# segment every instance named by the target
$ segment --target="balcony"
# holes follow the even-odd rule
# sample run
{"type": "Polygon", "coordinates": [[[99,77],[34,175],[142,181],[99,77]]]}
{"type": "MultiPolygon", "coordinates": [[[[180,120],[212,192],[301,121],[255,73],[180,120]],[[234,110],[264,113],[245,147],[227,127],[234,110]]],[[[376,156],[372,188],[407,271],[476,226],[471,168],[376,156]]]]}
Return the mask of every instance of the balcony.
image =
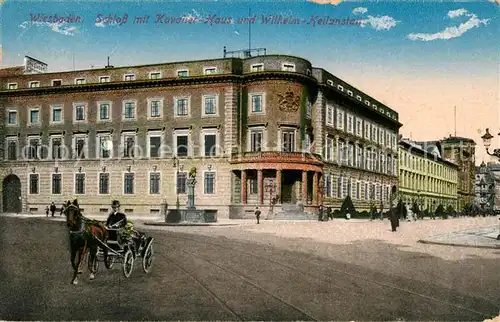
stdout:
{"type": "Polygon", "coordinates": [[[318,154],[311,153],[293,152],[269,151],[262,151],[260,152],[253,152],[233,153],[230,161],[232,164],[245,163],[264,163],[272,164],[287,163],[304,164],[313,165],[321,167],[323,166],[323,162],[321,156],[318,154]]]}

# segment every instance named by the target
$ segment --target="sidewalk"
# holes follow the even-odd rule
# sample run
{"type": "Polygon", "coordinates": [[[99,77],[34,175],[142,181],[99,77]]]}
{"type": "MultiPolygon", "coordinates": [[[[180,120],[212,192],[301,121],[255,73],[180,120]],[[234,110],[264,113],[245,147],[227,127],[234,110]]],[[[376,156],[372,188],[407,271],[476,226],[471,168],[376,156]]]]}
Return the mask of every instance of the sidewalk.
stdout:
{"type": "Polygon", "coordinates": [[[430,244],[445,245],[467,247],[500,249],[500,240],[497,240],[497,236],[500,234],[498,225],[494,225],[496,226],[481,227],[436,235],[426,237],[418,241],[421,243],[430,244]]]}

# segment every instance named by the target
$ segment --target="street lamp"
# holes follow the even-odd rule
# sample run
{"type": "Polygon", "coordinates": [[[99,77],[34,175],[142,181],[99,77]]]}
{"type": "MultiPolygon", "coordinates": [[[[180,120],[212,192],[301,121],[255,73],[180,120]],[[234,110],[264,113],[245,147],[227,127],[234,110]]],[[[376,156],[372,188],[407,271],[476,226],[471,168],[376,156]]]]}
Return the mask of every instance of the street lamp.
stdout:
{"type": "Polygon", "coordinates": [[[173,158],[173,167],[176,168],[176,181],[175,179],[176,185],[176,208],[178,209],[180,208],[179,195],[179,188],[178,184],[179,172],[179,168],[183,167],[179,164],[179,160],[175,155],[173,158]]]}
{"type": "MultiPolygon", "coordinates": [[[[488,155],[494,156],[500,159],[500,149],[494,149],[492,153],[491,151],[490,153],[489,148],[491,146],[491,142],[492,138],[495,138],[489,133],[489,129],[487,127],[486,132],[482,137],[483,143],[486,149],[486,151],[488,155]]],[[[498,135],[500,136],[500,132],[498,135]]]]}

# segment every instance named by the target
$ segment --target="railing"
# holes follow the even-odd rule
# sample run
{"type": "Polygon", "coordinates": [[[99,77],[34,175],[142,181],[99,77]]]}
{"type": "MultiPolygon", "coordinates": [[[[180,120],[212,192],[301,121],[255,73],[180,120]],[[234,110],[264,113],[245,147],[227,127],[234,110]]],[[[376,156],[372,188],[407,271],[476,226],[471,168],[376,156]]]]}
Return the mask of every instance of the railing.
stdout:
{"type": "Polygon", "coordinates": [[[316,161],[322,163],[322,159],[320,155],[315,153],[297,152],[292,152],[270,151],[261,151],[259,152],[254,152],[232,153],[232,158],[236,159],[240,158],[249,159],[274,158],[279,158],[287,160],[291,160],[316,161]]]}

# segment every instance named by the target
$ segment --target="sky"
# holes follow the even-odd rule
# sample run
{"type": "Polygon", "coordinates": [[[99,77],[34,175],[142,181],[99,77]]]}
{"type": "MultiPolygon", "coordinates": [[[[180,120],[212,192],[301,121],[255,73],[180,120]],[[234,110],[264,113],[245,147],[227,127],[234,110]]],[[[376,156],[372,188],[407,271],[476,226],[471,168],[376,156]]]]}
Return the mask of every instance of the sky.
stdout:
{"type": "MultiPolygon", "coordinates": [[[[238,20],[251,16],[256,18],[251,25],[251,48],[266,48],[268,54],[287,54],[306,58],[316,67],[322,67],[398,112],[402,126],[400,133],[417,141],[434,140],[453,135],[472,138],[478,145],[475,162],[492,161],[486,154],[480,137],[488,127],[495,136],[500,130],[500,29],[499,16],[500,2],[488,1],[355,1],[323,0],[250,1],[246,0],[86,1],[53,0],[37,1],[6,0],[1,6],[1,53],[3,66],[22,65],[24,55],[29,55],[47,63],[50,71],[96,68],[105,66],[109,55],[112,65],[120,66],[215,58],[222,58],[223,46],[230,50],[246,49],[249,45],[249,24],[238,20]],[[353,25],[319,25],[319,18],[350,19],[358,23],[353,25]],[[296,19],[300,24],[266,24],[262,18],[270,16],[296,19]],[[36,21],[37,15],[80,18],[79,21],[58,22],[36,21]],[[175,23],[177,17],[193,23],[175,23]],[[144,18],[142,24],[135,18],[144,18]],[[166,22],[174,17],[174,22],[166,22]]],[[[500,149],[500,136],[493,142],[500,149]]]]}

